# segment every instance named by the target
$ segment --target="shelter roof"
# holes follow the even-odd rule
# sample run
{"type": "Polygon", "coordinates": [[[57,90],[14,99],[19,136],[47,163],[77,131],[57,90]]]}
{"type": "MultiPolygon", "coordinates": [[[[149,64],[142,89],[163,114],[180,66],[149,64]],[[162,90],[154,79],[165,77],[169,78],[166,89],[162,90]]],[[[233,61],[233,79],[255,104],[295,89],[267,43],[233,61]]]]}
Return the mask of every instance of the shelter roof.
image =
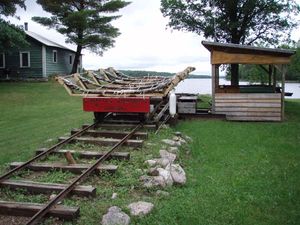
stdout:
{"type": "Polygon", "coordinates": [[[75,51],[67,47],[50,40],[40,35],[30,31],[25,31],[26,34],[30,37],[47,46],[55,47],[67,50],[74,52],[75,52],[75,51]]]}
{"type": "Polygon", "coordinates": [[[234,63],[249,64],[287,64],[290,62],[290,58],[296,51],[285,49],[280,49],[257,47],[237,44],[225,43],[214,42],[202,41],[202,45],[206,48],[211,52],[211,64],[230,64],[234,63]]]}

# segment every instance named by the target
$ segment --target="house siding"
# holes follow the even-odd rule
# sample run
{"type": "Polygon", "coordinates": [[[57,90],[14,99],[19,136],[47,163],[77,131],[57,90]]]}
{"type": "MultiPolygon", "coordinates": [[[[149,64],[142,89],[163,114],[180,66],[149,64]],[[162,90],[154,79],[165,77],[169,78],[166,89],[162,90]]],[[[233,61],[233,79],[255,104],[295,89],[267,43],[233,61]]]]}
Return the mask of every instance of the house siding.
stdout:
{"type": "Polygon", "coordinates": [[[9,53],[5,52],[5,68],[1,68],[0,71],[0,76],[2,77],[6,77],[5,74],[5,69],[9,69],[9,78],[23,79],[30,78],[41,78],[42,76],[42,45],[38,42],[30,38],[27,40],[30,44],[30,47],[19,49],[21,50],[16,50],[11,53],[9,53]],[[20,65],[20,52],[30,52],[30,67],[26,68],[21,68],[20,65]]]}
{"type": "Polygon", "coordinates": [[[71,53],[73,60],[75,56],[75,53],[71,51],[61,49],[52,47],[47,47],[46,50],[46,66],[47,66],[46,70],[46,74],[47,76],[52,75],[58,75],[56,74],[63,75],[70,74],[70,73],[72,69],[72,64],[69,63],[69,57],[71,53]],[[55,64],[53,61],[53,52],[54,50],[57,51],[57,61],[55,64]]]}

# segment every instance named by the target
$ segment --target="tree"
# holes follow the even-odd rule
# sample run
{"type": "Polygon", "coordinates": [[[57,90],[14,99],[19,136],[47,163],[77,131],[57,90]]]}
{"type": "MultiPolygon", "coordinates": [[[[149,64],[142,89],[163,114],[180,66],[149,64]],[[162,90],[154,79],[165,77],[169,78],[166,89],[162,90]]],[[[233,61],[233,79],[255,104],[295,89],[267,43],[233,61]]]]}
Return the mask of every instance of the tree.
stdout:
{"type": "Polygon", "coordinates": [[[66,42],[76,44],[77,48],[73,64],[72,73],[76,73],[82,49],[86,48],[100,55],[106,50],[114,45],[114,39],[120,34],[119,30],[111,25],[112,21],[120,17],[119,15],[114,15],[106,16],[103,14],[115,13],[130,3],[120,0],[67,0],[63,1],[57,0],[37,0],[37,3],[41,5],[44,10],[52,14],[52,17],[32,17],[33,20],[49,28],[55,28],[60,33],[67,36],[66,42]]]}
{"type": "MultiPolygon", "coordinates": [[[[169,21],[168,25],[173,28],[179,30],[184,30],[196,33],[214,41],[230,43],[251,45],[255,44],[266,45],[276,45],[281,42],[285,42],[289,40],[291,31],[298,25],[295,16],[299,14],[300,8],[298,4],[293,0],[284,0],[280,1],[276,0],[199,0],[161,0],[161,10],[164,16],[169,17],[169,21]]],[[[231,85],[238,85],[238,65],[231,65],[231,85]]]]}
{"type": "Polygon", "coordinates": [[[22,8],[26,9],[25,4],[25,0],[8,0],[4,1],[1,1],[0,4],[0,17],[1,15],[6,16],[14,16],[16,12],[16,7],[17,5],[22,8]]]}
{"type": "Polygon", "coordinates": [[[9,51],[13,48],[15,48],[20,49],[20,48],[28,45],[28,44],[25,39],[25,34],[21,27],[12,24],[8,21],[4,20],[3,16],[4,17],[10,16],[14,16],[16,12],[16,6],[26,9],[25,5],[24,0],[12,0],[8,1],[1,1],[0,4],[0,50],[1,52],[5,51],[9,51]]]}

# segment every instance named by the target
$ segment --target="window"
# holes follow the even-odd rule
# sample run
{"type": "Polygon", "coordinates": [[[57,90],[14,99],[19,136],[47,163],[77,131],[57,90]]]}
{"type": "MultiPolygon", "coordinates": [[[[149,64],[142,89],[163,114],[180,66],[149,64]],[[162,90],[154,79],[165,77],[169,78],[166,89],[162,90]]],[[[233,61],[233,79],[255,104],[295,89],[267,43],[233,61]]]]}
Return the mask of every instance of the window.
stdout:
{"type": "Polygon", "coordinates": [[[30,52],[20,52],[20,67],[23,68],[30,67],[30,52]]]}
{"type": "Polygon", "coordinates": [[[53,50],[53,63],[57,63],[57,50],[53,50]]]}
{"type": "Polygon", "coordinates": [[[0,53],[0,68],[5,68],[5,54],[4,53],[0,53]]]}
{"type": "Polygon", "coordinates": [[[73,58],[71,54],[69,56],[69,64],[72,64],[73,62],[73,58]]]}

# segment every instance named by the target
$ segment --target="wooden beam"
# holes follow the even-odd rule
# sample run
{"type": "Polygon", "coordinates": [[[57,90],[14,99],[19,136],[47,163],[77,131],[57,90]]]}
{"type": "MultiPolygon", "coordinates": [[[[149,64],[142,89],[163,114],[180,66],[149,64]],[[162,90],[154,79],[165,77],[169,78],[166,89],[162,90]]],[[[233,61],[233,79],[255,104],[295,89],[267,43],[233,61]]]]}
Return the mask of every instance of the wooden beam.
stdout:
{"type": "Polygon", "coordinates": [[[229,53],[221,51],[219,51],[213,50],[211,54],[211,64],[256,64],[260,65],[265,64],[274,64],[272,65],[279,64],[289,64],[291,60],[291,57],[277,56],[258,54],[247,54],[229,53]]]}
{"type": "MultiPolygon", "coordinates": [[[[6,180],[0,183],[1,188],[2,187],[6,187],[12,190],[20,189],[24,189],[29,192],[33,194],[41,194],[41,193],[45,194],[49,194],[53,192],[59,192],[66,188],[67,184],[46,183],[29,181],[30,180],[6,180]]],[[[79,185],[72,190],[71,194],[76,195],[82,197],[95,197],[96,195],[96,188],[91,186],[87,186],[79,185]]]]}
{"type": "MultiPolygon", "coordinates": [[[[103,123],[99,125],[100,128],[111,129],[131,129],[137,126],[135,125],[137,124],[117,124],[107,123],[103,123]]],[[[156,129],[156,126],[151,124],[145,124],[147,125],[143,125],[143,128],[149,129],[153,130],[156,129]]],[[[84,128],[88,126],[90,126],[86,124],[81,127],[84,128]]]]}
{"type": "MultiPolygon", "coordinates": [[[[104,130],[89,130],[85,132],[84,135],[95,137],[115,138],[122,138],[129,134],[130,133],[126,131],[122,131],[104,130]]],[[[132,135],[131,139],[142,139],[144,140],[148,138],[148,134],[145,132],[136,132],[136,133],[132,135]]],[[[73,134],[79,131],[81,129],[72,129],[71,132],[71,134],[73,134]]]]}
{"type": "MultiPolygon", "coordinates": [[[[91,151],[83,150],[85,151],[69,150],[57,150],[50,153],[51,154],[59,154],[57,155],[63,154],[68,151],[75,155],[79,158],[87,159],[91,159],[95,158],[96,159],[102,157],[106,152],[91,151]]],[[[112,159],[121,160],[129,160],[130,158],[130,153],[128,152],[113,152],[108,158],[108,160],[112,159]]],[[[40,149],[36,151],[36,153],[37,155],[47,150],[45,147],[44,149],[40,149]]]]}
{"type": "MultiPolygon", "coordinates": [[[[74,138],[70,143],[77,142],[79,142],[91,144],[103,146],[112,146],[118,143],[121,139],[106,138],[102,138],[84,137],[76,137],[78,138],[74,138]]],[[[144,141],[142,140],[136,140],[130,139],[126,141],[125,140],[124,146],[126,146],[136,148],[142,147],[144,141]]],[[[67,139],[69,137],[59,137],[59,141],[62,141],[67,139]]]]}
{"type": "MultiPolygon", "coordinates": [[[[33,163],[29,165],[25,168],[34,171],[47,171],[56,170],[67,171],[76,174],[80,174],[85,170],[87,169],[92,165],[86,164],[67,165],[60,163],[50,163],[52,164],[44,163],[33,163]]],[[[114,173],[117,169],[118,167],[114,165],[101,165],[94,171],[98,174],[105,171],[110,173],[114,173]]],[[[14,162],[10,164],[10,168],[12,169],[23,164],[23,162],[14,162]]]]}
{"type": "Polygon", "coordinates": [[[212,114],[216,113],[215,112],[215,101],[216,85],[216,81],[215,83],[216,77],[216,69],[217,65],[213,64],[212,65],[212,114]]]}
{"type": "MultiPolygon", "coordinates": [[[[19,216],[28,217],[32,217],[46,205],[34,203],[12,202],[4,201],[0,201],[0,214],[4,215],[19,216]]],[[[79,216],[80,211],[79,207],[69,207],[61,205],[56,205],[55,207],[51,208],[47,216],[56,217],[57,217],[64,220],[73,220],[79,216]]]]}
{"type": "Polygon", "coordinates": [[[282,65],[282,80],[281,95],[281,121],[284,121],[285,111],[285,104],[284,100],[285,96],[285,79],[287,71],[287,67],[286,65],[282,65]]]}

